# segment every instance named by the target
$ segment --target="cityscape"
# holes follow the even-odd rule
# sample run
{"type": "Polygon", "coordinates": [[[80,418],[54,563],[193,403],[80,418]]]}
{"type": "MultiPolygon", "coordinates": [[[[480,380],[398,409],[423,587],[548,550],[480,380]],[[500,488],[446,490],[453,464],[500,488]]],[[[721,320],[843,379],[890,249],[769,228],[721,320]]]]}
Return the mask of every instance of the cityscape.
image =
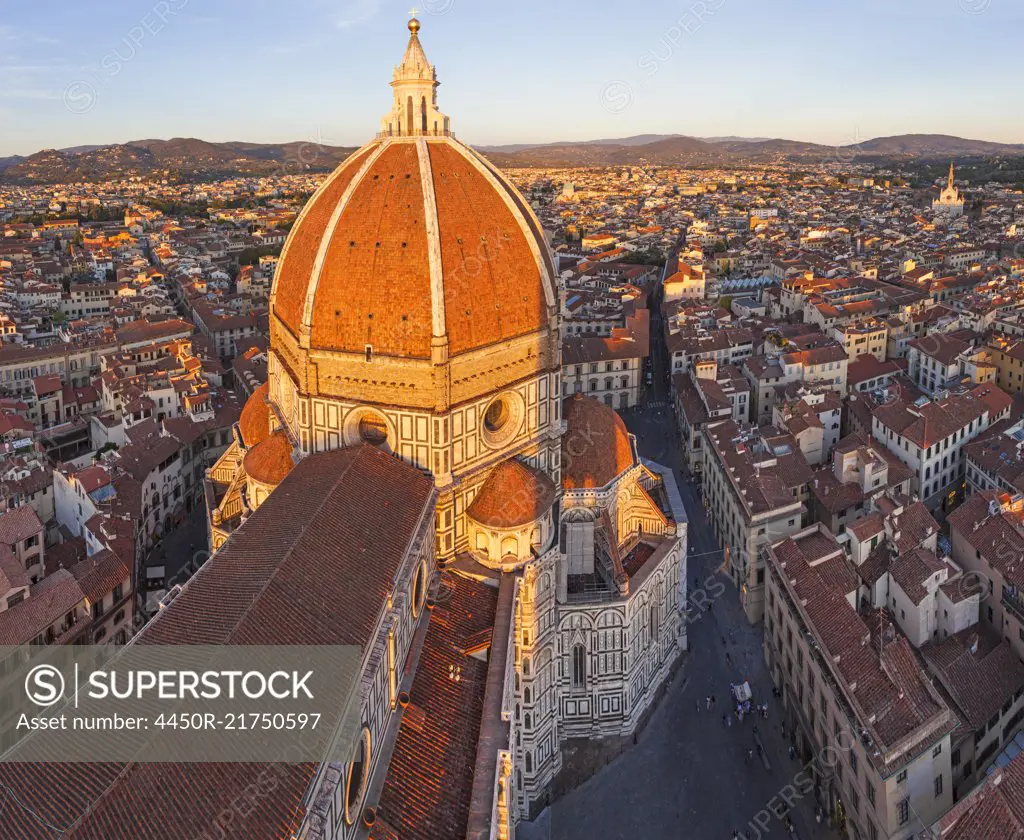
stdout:
{"type": "MultiPolygon", "coordinates": [[[[803,0],[744,23],[746,0],[714,0],[622,10],[599,4],[507,10],[442,0],[408,11],[390,2],[296,0],[293,18],[254,2],[250,21],[240,3],[118,0],[95,16],[125,25],[99,34],[80,8],[51,29],[27,6],[0,19],[0,352],[0,839],[295,840],[1024,840],[1024,123],[1008,54],[976,59],[997,77],[972,120],[954,66],[920,82],[911,69],[928,45],[877,58],[905,87],[838,108],[828,78],[794,56],[877,10],[874,0],[815,11],[803,0]],[[228,71],[268,94],[243,118],[216,102],[228,71]],[[748,57],[758,91],[738,91],[718,38],[748,57]],[[88,63],[48,61],[79,29],[88,63]]],[[[870,16],[870,29],[1000,44],[1024,19],[1002,0],[911,1],[889,21],[870,16]]]]}

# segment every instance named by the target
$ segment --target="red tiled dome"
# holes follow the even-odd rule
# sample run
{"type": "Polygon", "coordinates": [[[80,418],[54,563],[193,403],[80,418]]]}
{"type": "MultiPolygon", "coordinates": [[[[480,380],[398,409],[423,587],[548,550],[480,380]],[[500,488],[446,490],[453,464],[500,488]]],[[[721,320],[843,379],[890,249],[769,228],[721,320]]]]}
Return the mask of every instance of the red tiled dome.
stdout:
{"type": "Polygon", "coordinates": [[[568,489],[594,487],[603,487],[634,464],[633,453],[628,431],[622,419],[615,410],[599,401],[577,393],[563,402],[563,416],[567,427],[562,439],[562,467],[563,487],[568,489]]]}
{"type": "Polygon", "coordinates": [[[246,402],[241,413],[239,421],[239,427],[244,445],[248,448],[254,447],[265,440],[270,436],[270,407],[267,401],[269,390],[269,383],[265,383],[256,389],[246,402]]]}
{"type": "Polygon", "coordinates": [[[294,466],[292,444],[286,432],[280,429],[247,452],[243,461],[244,472],[255,481],[265,485],[276,486],[287,476],[294,466]]]}
{"type": "Polygon", "coordinates": [[[467,515],[482,525],[498,528],[514,528],[536,521],[550,509],[556,494],[556,487],[547,475],[515,459],[509,459],[498,466],[491,472],[467,509],[467,515]]]}
{"type": "Polygon", "coordinates": [[[295,337],[308,331],[311,349],[363,354],[369,344],[375,355],[430,359],[433,336],[447,334],[451,356],[547,328],[555,301],[553,268],[539,223],[518,191],[480,155],[450,137],[384,138],[357,151],[334,172],[303,210],[282,252],[271,298],[272,317],[295,337]]]}

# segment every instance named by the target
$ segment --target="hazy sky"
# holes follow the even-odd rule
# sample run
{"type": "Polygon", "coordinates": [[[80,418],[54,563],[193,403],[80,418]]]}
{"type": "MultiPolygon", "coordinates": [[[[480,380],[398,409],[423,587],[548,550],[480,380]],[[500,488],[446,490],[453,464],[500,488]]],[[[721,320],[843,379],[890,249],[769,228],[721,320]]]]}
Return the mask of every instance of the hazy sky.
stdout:
{"type": "MultiPolygon", "coordinates": [[[[421,0],[422,42],[441,79],[440,104],[461,139],[479,144],[591,139],[647,133],[784,137],[838,145],[903,132],[943,133],[1008,142],[1024,142],[1024,89],[1019,55],[1024,9],[1022,0],[596,0],[522,0],[501,4],[487,0],[421,0]]],[[[0,155],[155,137],[194,136],[209,140],[286,141],[316,139],[339,145],[361,144],[371,137],[390,104],[389,74],[405,48],[408,4],[386,0],[108,0],[100,2],[0,0],[0,155]]]]}

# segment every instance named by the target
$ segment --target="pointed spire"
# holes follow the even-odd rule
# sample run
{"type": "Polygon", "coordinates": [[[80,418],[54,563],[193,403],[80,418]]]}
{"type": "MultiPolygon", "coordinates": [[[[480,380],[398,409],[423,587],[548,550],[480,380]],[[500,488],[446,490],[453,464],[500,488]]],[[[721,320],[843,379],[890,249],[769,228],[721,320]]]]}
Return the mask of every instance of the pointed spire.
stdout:
{"type": "Polygon", "coordinates": [[[954,165],[951,159],[948,180],[948,188],[953,190],[954,184],[954,165]]]}
{"type": "Polygon", "coordinates": [[[382,121],[380,137],[450,136],[450,120],[437,109],[437,89],[439,85],[435,68],[428,60],[419,38],[421,23],[415,16],[417,10],[413,9],[408,24],[410,37],[401,63],[395,67],[391,85],[394,91],[394,100],[392,110],[382,121]]]}

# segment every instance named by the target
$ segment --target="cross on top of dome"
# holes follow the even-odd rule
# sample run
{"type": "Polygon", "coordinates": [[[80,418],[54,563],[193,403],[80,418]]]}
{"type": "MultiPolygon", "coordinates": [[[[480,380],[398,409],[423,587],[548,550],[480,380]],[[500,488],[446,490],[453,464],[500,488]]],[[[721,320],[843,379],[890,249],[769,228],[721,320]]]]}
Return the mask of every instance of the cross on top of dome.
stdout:
{"type": "Polygon", "coordinates": [[[391,85],[394,91],[394,101],[392,111],[382,119],[381,137],[450,136],[450,119],[437,109],[437,88],[439,84],[434,66],[428,61],[418,35],[422,23],[415,17],[417,9],[411,9],[408,25],[410,37],[401,63],[395,67],[391,85]]]}

